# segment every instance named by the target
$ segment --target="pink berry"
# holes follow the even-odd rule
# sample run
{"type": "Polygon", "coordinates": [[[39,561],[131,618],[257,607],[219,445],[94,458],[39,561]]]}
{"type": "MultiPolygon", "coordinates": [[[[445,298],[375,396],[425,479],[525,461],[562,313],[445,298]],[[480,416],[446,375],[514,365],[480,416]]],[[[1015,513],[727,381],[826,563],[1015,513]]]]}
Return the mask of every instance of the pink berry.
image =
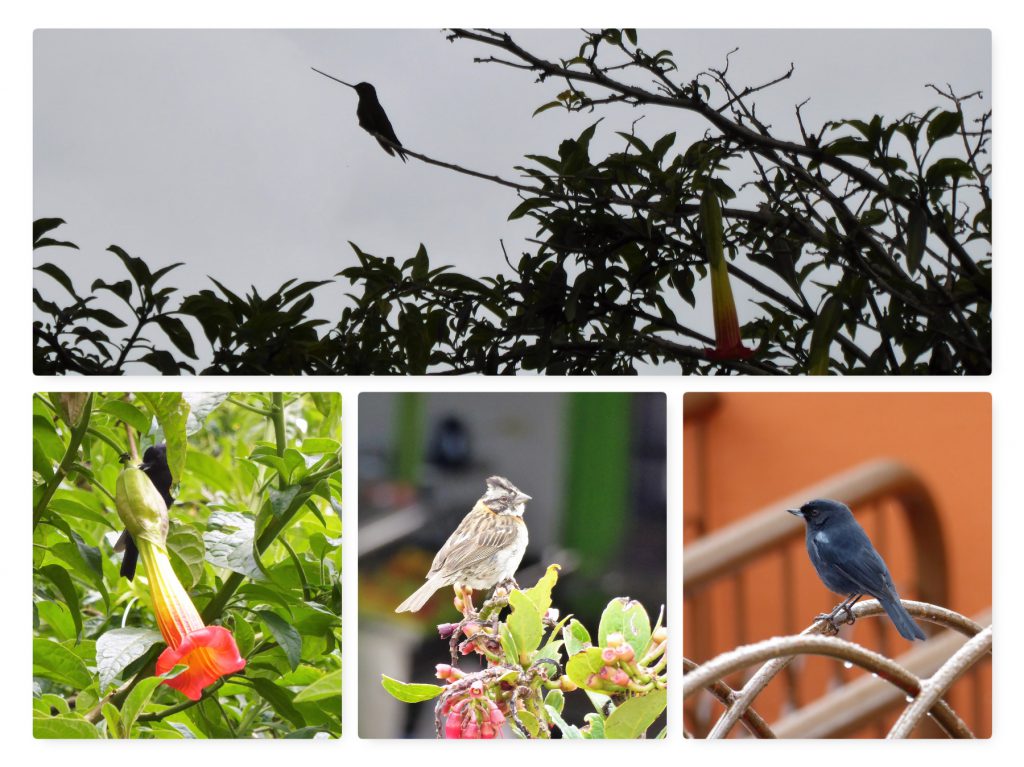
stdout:
{"type": "Polygon", "coordinates": [[[625,644],[616,649],[616,654],[619,659],[627,663],[633,661],[635,657],[635,653],[631,645],[625,644]]]}
{"type": "Polygon", "coordinates": [[[603,649],[601,654],[602,660],[606,665],[611,664],[616,662],[618,657],[615,649],[611,647],[607,647],[603,649]]]}

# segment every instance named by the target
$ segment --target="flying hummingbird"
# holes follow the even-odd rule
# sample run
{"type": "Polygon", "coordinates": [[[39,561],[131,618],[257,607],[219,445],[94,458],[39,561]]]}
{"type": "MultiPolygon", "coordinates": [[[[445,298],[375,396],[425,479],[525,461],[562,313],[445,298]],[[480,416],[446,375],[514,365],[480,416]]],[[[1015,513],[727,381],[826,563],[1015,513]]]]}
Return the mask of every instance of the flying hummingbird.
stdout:
{"type": "Polygon", "coordinates": [[[358,95],[357,117],[360,126],[376,138],[383,149],[390,155],[394,156],[396,152],[404,163],[406,159],[406,155],[383,108],[380,103],[373,85],[363,82],[353,85],[330,75],[315,68],[311,67],[315,72],[354,89],[358,95]]]}

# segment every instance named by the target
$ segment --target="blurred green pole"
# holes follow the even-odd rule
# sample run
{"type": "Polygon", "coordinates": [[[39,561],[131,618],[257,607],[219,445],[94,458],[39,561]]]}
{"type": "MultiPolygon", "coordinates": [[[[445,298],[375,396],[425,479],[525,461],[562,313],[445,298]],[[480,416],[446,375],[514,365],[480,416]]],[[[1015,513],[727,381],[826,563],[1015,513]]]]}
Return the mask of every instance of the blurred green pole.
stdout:
{"type": "Polygon", "coordinates": [[[583,571],[593,575],[606,569],[608,559],[616,551],[623,533],[629,493],[632,393],[575,393],[569,395],[568,412],[564,544],[581,554],[583,571]]]}
{"type": "Polygon", "coordinates": [[[419,480],[424,449],[423,440],[424,422],[423,418],[424,402],[422,393],[399,393],[397,397],[395,432],[396,479],[416,486],[419,480]]]}

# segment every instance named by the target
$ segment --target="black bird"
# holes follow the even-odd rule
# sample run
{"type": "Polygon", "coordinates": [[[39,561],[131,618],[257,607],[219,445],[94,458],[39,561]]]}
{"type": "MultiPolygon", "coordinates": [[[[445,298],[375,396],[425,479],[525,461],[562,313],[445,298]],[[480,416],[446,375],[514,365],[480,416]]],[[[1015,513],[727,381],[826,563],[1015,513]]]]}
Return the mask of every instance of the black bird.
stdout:
{"type": "MultiPolygon", "coordinates": [[[[143,456],[143,461],[139,467],[150,479],[162,497],[168,508],[174,503],[173,498],[170,492],[172,480],[166,455],[166,444],[159,444],[148,447],[143,456]]],[[[115,550],[123,550],[123,556],[120,571],[120,575],[131,581],[134,577],[139,555],[138,549],[130,533],[125,529],[115,545],[115,550]]]]}
{"type": "Polygon", "coordinates": [[[820,499],[808,502],[798,509],[788,509],[789,513],[802,517],[806,528],[806,545],[809,556],[821,580],[829,590],[848,597],[829,613],[817,616],[816,620],[825,619],[835,627],[835,617],[843,610],[852,621],[851,607],[866,593],[878,600],[902,637],[909,640],[926,639],[925,635],[902,605],[886,565],[847,506],[834,500],[820,499]]]}
{"type": "Polygon", "coordinates": [[[364,82],[352,85],[317,69],[310,67],[316,72],[335,81],[354,89],[358,96],[357,117],[360,126],[376,138],[383,149],[390,155],[398,155],[405,163],[406,155],[385,112],[378,99],[374,85],[364,82]]]}

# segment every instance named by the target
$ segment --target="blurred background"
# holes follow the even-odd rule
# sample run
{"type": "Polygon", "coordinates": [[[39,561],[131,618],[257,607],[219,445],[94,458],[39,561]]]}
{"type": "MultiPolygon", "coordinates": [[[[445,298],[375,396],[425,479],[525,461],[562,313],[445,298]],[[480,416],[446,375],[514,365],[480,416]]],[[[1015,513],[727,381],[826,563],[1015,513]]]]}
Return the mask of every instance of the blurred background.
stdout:
{"type": "MultiPolygon", "coordinates": [[[[991,397],[987,394],[759,394],[694,394],[684,397],[684,655],[699,664],[740,645],[803,631],[819,612],[828,611],[842,600],[821,584],[805,551],[803,522],[785,511],[819,496],[847,502],[886,561],[901,598],[931,602],[961,613],[984,625],[991,623],[992,545],[991,397]]],[[[885,734],[906,702],[891,686],[832,659],[806,656],[795,661],[759,695],[753,706],[780,737],[879,737],[885,734]]],[[[921,621],[929,641],[910,644],[883,618],[862,619],[839,635],[897,660],[919,676],[930,675],[965,639],[921,621]]],[[[979,738],[991,735],[991,658],[956,682],[947,701],[979,738]]],[[[724,708],[704,692],[687,700],[684,713],[687,732],[704,737],[724,708]]],[[[914,732],[917,737],[940,737],[939,728],[929,721],[914,732]]],[[[742,686],[757,667],[724,680],[734,688],[742,686]]],[[[732,737],[747,735],[741,724],[732,730],[732,737]]]]}
{"type": "MultiPolygon", "coordinates": [[[[434,701],[413,705],[399,703],[381,688],[381,673],[406,682],[434,682],[435,664],[449,662],[448,644],[437,637],[436,624],[457,619],[450,588],[441,589],[419,613],[395,615],[394,608],[421,584],[437,550],[483,493],[488,475],[504,475],[532,498],[525,511],[530,543],[516,579],[523,586],[534,584],[550,563],[562,565],[552,604],[565,616],[570,612],[594,632],[603,609],[613,597],[626,596],[641,601],[654,621],[665,600],[666,512],[666,441],[665,396],[660,393],[382,393],[359,395],[359,735],[372,738],[434,737],[434,701]]],[[[590,708],[582,695],[566,698],[565,719],[578,722],[590,708]]],[[[475,655],[459,661],[467,672],[478,668],[475,655]]]]}

